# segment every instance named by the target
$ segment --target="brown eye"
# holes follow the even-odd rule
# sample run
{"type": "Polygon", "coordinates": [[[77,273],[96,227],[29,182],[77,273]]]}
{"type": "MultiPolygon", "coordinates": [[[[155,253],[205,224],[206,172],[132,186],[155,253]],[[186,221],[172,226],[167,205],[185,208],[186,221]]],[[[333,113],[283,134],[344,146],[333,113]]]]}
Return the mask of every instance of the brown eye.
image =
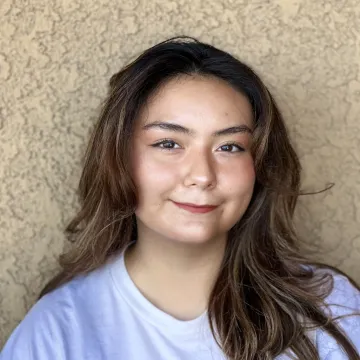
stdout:
{"type": "Polygon", "coordinates": [[[163,149],[169,150],[176,149],[180,148],[180,147],[177,143],[172,140],[163,140],[161,141],[156,143],[151,146],[156,147],[163,149]]]}
{"type": "Polygon", "coordinates": [[[244,149],[238,145],[231,143],[233,144],[228,144],[222,145],[219,149],[224,152],[229,152],[233,153],[236,152],[240,152],[244,151],[244,149]]]}
{"type": "Polygon", "coordinates": [[[163,142],[161,145],[161,147],[168,149],[172,149],[174,148],[176,144],[174,142],[166,141],[168,142],[163,142]]]}

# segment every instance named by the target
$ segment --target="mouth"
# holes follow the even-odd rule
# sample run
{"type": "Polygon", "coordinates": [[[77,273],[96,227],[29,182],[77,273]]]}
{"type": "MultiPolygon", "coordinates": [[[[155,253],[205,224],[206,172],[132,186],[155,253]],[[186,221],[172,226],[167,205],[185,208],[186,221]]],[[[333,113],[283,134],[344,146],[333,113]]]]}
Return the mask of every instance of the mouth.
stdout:
{"type": "Polygon", "coordinates": [[[192,213],[208,213],[212,211],[217,208],[217,206],[211,205],[201,205],[186,203],[180,203],[173,201],[174,204],[180,208],[181,208],[192,213]]]}

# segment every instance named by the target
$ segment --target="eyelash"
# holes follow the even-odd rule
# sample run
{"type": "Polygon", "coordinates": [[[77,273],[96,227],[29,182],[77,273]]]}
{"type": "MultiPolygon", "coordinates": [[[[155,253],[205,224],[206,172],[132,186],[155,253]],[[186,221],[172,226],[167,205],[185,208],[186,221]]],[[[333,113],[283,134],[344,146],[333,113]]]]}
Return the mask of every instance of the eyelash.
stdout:
{"type": "MultiPolygon", "coordinates": [[[[150,145],[155,148],[159,148],[166,151],[176,150],[178,149],[170,148],[165,148],[160,146],[167,143],[170,143],[178,145],[176,142],[170,139],[164,139],[160,141],[157,142],[157,143],[150,145]]],[[[238,144],[237,143],[229,142],[230,143],[226,143],[220,146],[220,148],[224,146],[233,146],[238,148],[240,150],[236,151],[223,151],[225,152],[232,153],[243,152],[246,150],[238,144]]]]}

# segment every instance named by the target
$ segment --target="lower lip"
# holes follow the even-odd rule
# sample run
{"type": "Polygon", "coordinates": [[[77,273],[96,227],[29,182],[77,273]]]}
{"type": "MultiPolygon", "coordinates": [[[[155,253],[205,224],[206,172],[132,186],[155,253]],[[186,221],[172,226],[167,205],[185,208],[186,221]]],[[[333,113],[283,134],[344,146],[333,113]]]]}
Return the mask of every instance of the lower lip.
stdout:
{"type": "Polygon", "coordinates": [[[213,211],[216,207],[217,206],[201,207],[196,207],[179,203],[174,202],[174,204],[178,206],[178,207],[188,211],[192,213],[207,213],[213,211]]]}

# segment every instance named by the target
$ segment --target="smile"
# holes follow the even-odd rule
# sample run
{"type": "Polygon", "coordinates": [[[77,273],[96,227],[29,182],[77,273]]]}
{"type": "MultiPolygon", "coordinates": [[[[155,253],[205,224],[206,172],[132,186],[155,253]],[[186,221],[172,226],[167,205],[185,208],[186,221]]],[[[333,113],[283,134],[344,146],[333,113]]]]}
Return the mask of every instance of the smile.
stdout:
{"type": "Polygon", "coordinates": [[[200,205],[185,203],[181,203],[175,202],[173,201],[174,204],[179,207],[192,213],[207,213],[213,211],[218,206],[206,205],[200,205]]]}

